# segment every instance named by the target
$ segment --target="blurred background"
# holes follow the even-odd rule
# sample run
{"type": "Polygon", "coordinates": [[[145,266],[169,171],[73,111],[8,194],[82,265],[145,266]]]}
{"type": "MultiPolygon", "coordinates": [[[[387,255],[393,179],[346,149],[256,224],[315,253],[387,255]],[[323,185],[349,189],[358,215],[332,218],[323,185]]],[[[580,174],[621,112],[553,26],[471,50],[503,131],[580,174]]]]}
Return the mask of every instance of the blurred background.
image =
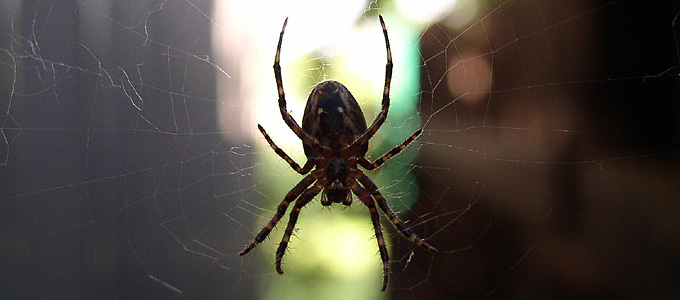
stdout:
{"type": "Polygon", "coordinates": [[[0,299],[451,299],[672,299],[680,297],[680,67],[680,4],[672,0],[653,4],[622,0],[592,1],[433,1],[258,1],[51,1],[31,2],[0,0],[0,299]],[[284,224],[246,257],[237,254],[272,216],[284,195],[302,178],[271,150],[256,128],[261,123],[276,143],[301,165],[305,160],[302,144],[281,120],[272,66],[283,19],[289,17],[280,57],[290,114],[300,123],[307,97],[318,81],[333,79],[344,83],[358,100],[369,123],[378,113],[387,54],[377,15],[385,17],[395,64],[388,120],[370,143],[369,159],[379,157],[422,127],[425,132],[406,150],[370,175],[390,204],[411,229],[441,251],[435,254],[413,247],[383,218],[383,225],[392,260],[388,291],[381,293],[381,262],[367,209],[355,197],[353,206],[322,207],[317,199],[304,208],[284,260],[285,275],[275,273],[273,262],[284,224]]]}

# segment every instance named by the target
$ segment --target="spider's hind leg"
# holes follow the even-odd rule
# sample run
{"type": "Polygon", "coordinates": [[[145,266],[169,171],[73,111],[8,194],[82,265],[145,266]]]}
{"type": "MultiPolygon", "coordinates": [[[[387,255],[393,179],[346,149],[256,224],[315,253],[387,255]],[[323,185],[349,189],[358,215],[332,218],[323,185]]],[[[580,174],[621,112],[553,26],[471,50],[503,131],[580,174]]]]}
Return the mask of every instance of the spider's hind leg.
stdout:
{"type": "Polygon", "coordinates": [[[367,175],[362,172],[358,177],[358,179],[361,183],[376,200],[378,205],[388,218],[400,232],[400,233],[412,243],[424,248],[431,252],[438,252],[438,250],[424,241],[415,234],[400,220],[396,214],[387,204],[385,199],[380,193],[378,188],[370,179],[367,175]]]}
{"type": "Polygon", "coordinates": [[[385,291],[387,286],[389,273],[389,256],[386,244],[381,227],[379,216],[375,203],[370,193],[353,180],[351,188],[354,194],[368,207],[375,233],[383,266],[383,283],[381,291],[385,291]]]}
{"type": "Polygon", "coordinates": [[[284,198],[284,199],[279,205],[275,214],[266,226],[264,226],[251,243],[243,250],[238,254],[241,256],[245,255],[253,249],[266,238],[285,213],[290,203],[297,198],[302,193],[316,180],[315,173],[313,173],[308,175],[304,178],[292,189],[288,193],[284,198]]]}
{"type": "Polygon", "coordinates": [[[303,194],[296,201],[290,215],[289,221],[284,233],[282,240],[276,252],[276,259],[275,264],[277,272],[280,274],[284,273],[281,266],[283,257],[287,248],[288,243],[293,232],[300,212],[303,206],[312,200],[322,189],[327,183],[325,179],[320,179],[311,187],[305,190],[303,194]]]}

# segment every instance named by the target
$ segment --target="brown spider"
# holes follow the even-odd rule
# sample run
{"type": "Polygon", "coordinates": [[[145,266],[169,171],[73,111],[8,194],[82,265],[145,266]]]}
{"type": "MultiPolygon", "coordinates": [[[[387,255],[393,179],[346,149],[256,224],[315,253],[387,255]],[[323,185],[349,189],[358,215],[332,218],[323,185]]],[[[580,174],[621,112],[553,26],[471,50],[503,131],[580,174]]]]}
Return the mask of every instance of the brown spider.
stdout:
{"type": "Polygon", "coordinates": [[[278,90],[280,111],[283,119],[288,126],[302,141],[307,160],[302,168],[274,143],[262,126],[258,124],[258,128],[273,150],[295,170],[302,175],[312,171],[290,190],[278,207],[274,216],[255,238],[239,255],[245,255],[265,239],[283,216],[292,200],[296,200],[281,242],[276,252],[276,269],[279,274],[283,274],[281,262],[302,207],[312,200],[318,193],[322,192],[321,202],[325,207],[337,202],[349,206],[352,201],[350,190],[368,207],[375,232],[383,265],[383,279],[382,292],[387,288],[389,268],[389,258],[375,202],[400,232],[411,242],[432,252],[438,251],[416,236],[398,217],[390,208],[374,183],[356,166],[359,165],[368,170],[376,169],[403,149],[422,133],[422,129],[418,130],[405,141],[372,163],[364,157],[368,149],[369,140],[385,121],[390,104],[389,93],[393,64],[388,36],[382,16],[379,16],[386,44],[387,54],[386,75],[382,101],[382,109],[368,129],[361,109],[349,90],[339,82],[329,80],[319,83],[310,94],[305,109],[301,128],[287,111],[280,64],[280,52],[283,37],[288,18],[285,20],[281,31],[275,56],[274,71],[278,90]]]}

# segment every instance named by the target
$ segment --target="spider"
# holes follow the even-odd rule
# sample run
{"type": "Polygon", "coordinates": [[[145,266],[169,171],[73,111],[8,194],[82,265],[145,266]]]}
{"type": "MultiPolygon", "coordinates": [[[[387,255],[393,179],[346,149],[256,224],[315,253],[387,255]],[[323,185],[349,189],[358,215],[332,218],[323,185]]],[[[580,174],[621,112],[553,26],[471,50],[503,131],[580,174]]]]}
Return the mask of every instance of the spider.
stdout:
{"type": "Polygon", "coordinates": [[[273,67],[278,91],[278,101],[281,114],[284,121],[303,143],[304,152],[307,158],[306,163],[301,167],[274,143],[263,127],[258,124],[259,130],[273,150],[296,171],[305,177],[290,190],[279,205],[275,214],[254,239],[239,255],[245,255],[265,239],[283,216],[291,202],[295,201],[285,232],[276,252],[275,266],[278,273],[283,274],[281,263],[301,209],[321,192],[321,204],[326,207],[336,202],[348,206],[352,203],[351,190],[369,210],[383,265],[383,282],[381,292],[387,288],[389,268],[389,257],[382,231],[376,204],[386,215],[403,236],[411,242],[432,252],[437,252],[435,248],[416,236],[398,217],[389,206],[376,185],[365,173],[358,169],[357,164],[368,170],[374,170],[401,151],[422,133],[422,129],[418,130],[399,145],[372,163],[365,158],[369,141],[385,121],[390,103],[389,93],[393,66],[388,35],[382,16],[379,17],[385,40],[387,54],[386,73],[382,101],[382,109],[368,129],[361,109],[349,90],[341,83],[330,80],[319,83],[310,94],[305,108],[301,128],[287,111],[280,64],[280,54],[283,36],[288,19],[284,21],[280,34],[273,67]]]}

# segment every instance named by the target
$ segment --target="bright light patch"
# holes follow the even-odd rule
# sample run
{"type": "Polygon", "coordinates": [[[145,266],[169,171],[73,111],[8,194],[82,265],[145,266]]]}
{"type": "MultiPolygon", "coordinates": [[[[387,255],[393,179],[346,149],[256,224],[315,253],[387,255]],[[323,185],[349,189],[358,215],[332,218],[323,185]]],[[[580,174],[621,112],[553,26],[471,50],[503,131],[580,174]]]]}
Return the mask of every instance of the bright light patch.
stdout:
{"type": "Polygon", "coordinates": [[[215,5],[215,26],[219,28],[213,37],[216,51],[225,56],[218,59],[219,64],[226,65],[236,64],[240,74],[237,78],[225,79],[224,76],[218,76],[221,100],[234,105],[224,110],[221,121],[225,134],[234,139],[242,138],[242,132],[250,132],[253,138],[260,139],[260,135],[256,128],[258,123],[262,124],[270,135],[277,137],[276,141],[297,139],[285,126],[281,126],[281,119],[276,100],[278,98],[272,70],[278,34],[285,19],[289,18],[281,50],[281,63],[289,110],[296,119],[300,120],[308,94],[304,95],[297,84],[304,74],[295,73],[294,66],[297,59],[315,51],[333,49],[337,43],[345,41],[355,23],[363,14],[365,2],[360,0],[339,1],[323,0],[314,0],[282,1],[265,0],[261,1],[217,1],[215,5]],[[238,94],[232,92],[236,87],[234,83],[238,83],[238,94]]]}
{"type": "MultiPolygon", "coordinates": [[[[300,242],[293,241],[296,252],[286,256],[289,264],[312,270],[322,270],[331,276],[345,280],[351,279],[358,274],[370,273],[380,258],[376,256],[377,250],[377,244],[374,237],[373,229],[370,222],[365,222],[367,218],[337,214],[329,216],[330,212],[325,211],[313,216],[304,216],[311,220],[297,225],[302,229],[296,232],[300,242]],[[309,243],[303,242],[310,239],[314,241],[309,243]]],[[[338,209],[335,205],[333,208],[338,209]]]]}
{"type": "Polygon", "coordinates": [[[429,22],[437,19],[442,14],[451,10],[455,5],[457,1],[455,0],[396,0],[396,2],[399,12],[408,18],[418,22],[429,22]]]}
{"type": "Polygon", "coordinates": [[[454,56],[449,60],[448,65],[452,66],[447,74],[447,80],[448,86],[452,93],[457,96],[461,96],[464,101],[478,102],[487,99],[492,83],[491,65],[489,61],[489,57],[476,53],[464,53],[459,56],[454,56]]]}
{"type": "Polygon", "coordinates": [[[370,22],[351,33],[343,47],[342,51],[344,55],[338,58],[337,67],[338,73],[343,75],[342,78],[343,83],[350,89],[355,97],[363,107],[370,105],[379,106],[379,101],[365,101],[369,99],[378,99],[381,94],[384,83],[386,56],[385,42],[380,28],[375,26],[377,22],[370,22]]]}
{"type": "MultiPolygon", "coordinates": [[[[330,208],[337,213],[327,209],[317,210],[320,204],[316,203],[305,209],[296,227],[295,235],[289,245],[289,253],[284,256],[284,267],[287,277],[277,278],[276,282],[282,282],[280,289],[278,285],[274,290],[296,291],[295,299],[380,299],[387,295],[378,289],[382,281],[382,265],[378,251],[378,247],[368,213],[361,204],[353,204],[359,211],[352,212],[348,211],[336,212],[342,209],[339,204],[330,208]],[[300,296],[300,291],[313,296],[300,296]],[[306,285],[298,281],[303,278],[307,281],[306,285]],[[291,282],[295,282],[295,288],[291,288],[291,282]]],[[[270,299],[281,299],[280,293],[274,293],[270,299]]],[[[266,254],[269,260],[274,249],[266,254]]]]}

